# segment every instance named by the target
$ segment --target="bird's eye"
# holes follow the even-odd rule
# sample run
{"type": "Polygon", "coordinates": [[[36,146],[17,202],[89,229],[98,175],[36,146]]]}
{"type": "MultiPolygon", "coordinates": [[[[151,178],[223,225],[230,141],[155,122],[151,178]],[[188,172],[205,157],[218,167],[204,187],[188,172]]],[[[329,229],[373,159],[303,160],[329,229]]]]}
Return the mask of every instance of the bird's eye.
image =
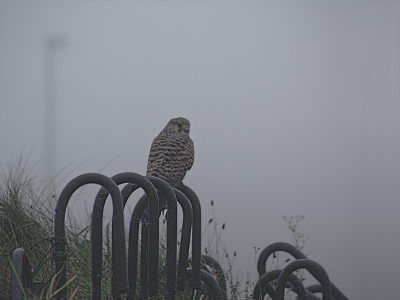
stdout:
{"type": "Polygon", "coordinates": [[[183,124],[179,123],[177,124],[180,129],[182,126],[182,125],[183,124]]]}

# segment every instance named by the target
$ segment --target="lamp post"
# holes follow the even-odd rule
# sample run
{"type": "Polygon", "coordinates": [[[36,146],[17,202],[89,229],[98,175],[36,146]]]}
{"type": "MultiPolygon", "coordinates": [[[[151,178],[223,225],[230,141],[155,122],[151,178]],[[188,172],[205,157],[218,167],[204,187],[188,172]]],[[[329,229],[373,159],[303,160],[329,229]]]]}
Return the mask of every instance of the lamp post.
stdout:
{"type": "Polygon", "coordinates": [[[45,95],[45,127],[44,131],[45,137],[45,171],[46,173],[45,178],[50,182],[54,179],[55,175],[56,149],[56,73],[56,62],[55,57],[56,51],[65,45],[65,40],[61,35],[49,36],[45,41],[46,58],[45,71],[45,82],[46,86],[45,95]]]}

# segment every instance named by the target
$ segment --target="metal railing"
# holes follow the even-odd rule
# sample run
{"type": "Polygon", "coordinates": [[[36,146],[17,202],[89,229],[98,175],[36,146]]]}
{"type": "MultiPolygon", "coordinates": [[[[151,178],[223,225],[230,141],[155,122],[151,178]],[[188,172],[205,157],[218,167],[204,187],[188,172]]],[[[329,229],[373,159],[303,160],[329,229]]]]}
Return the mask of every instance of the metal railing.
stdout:
{"type": "MultiPolygon", "coordinates": [[[[102,185],[94,200],[91,222],[91,251],[92,299],[102,299],[101,291],[103,258],[103,215],[106,199],[111,196],[113,209],[112,220],[111,253],[111,265],[112,273],[110,285],[112,299],[122,299],[121,295],[126,293],[125,299],[134,299],[139,294],[139,299],[147,299],[159,293],[159,218],[161,211],[167,208],[166,253],[164,278],[165,288],[164,299],[175,299],[176,291],[184,291],[189,279],[196,299],[200,298],[199,289],[206,287],[208,298],[226,300],[228,292],[224,273],[220,265],[212,257],[201,254],[201,206],[198,197],[189,187],[184,185],[178,190],[159,178],[143,176],[132,172],[126,172],[110,177],[95,173],[89,173],[78,176],[70,181],[62,191],[57,203],[54,220],[53,256],[55,263],[54,278],[56,294],[55,299],[67,299],[68,291],[67,277],[68,253],[66,249],[65,222],[66,211],[70,198],[78,188],[88,184],[102,185]],[[125,240],[124,208],[131,195],[138,189],[142,189],[145,193],[136,203],[129,222],[128,241],[125,240]],[[178,234],[177,214],[178,206],[182,210],[183,216],[178,254],[177,247],[178,234]],[[139,241],[141,246],[140,253],[140,269],[138,265],[139,241]],[[137,292],[137,277],[140,282],[140,291],[137,292]],[[120,190],[118,186],[122,184],[126,185],[120,190]],[[192,258],[189,257],[191,243],[192,258]]],[[[260,277],[254,288],[253,299],[263,299],[267,294],[273,299],[284,299],[285,288],[290,288],[298,295],[299,299],[319,299],[314,293],[322,293],[324,299],[343,300],[347,299],[330,281],[324,269],[317,263],[306,258],[297,248],[285,243],[275,243],[265,248],[260,254],[257,267],[260,277]],[[287,252],[297,259],[281,270],[266,271],[266,262],[269,256],[279,251],[287,252]],[[320,285],[304,288],[301,280],[292,273],[301,268],[305,268],[319,281],[320,285]]],[[[26,253],[21,247],[14,251],[12,258],[13,270],[11,281],[11,300],[20,300],[43,290],[43,283],[37,283],[32,280],[32,268],[26,253]]]]}
{"type": "MultiPolygon", "coordinates": [[[[112,263],[111,296],[115,299],[121,299],[121,294],[127,294],[127,299],[134,299],[136,294],[138,271],[138,262],[139,227],[141,223],[140,280],[140,299],[146,299],[158,293],[159,267],[159,212],[164,207],[159,207],[159,198],[165,197],[167,201],[167,211],[166,280],[166,288],[165,299],[174,299],[176,291],[184,291],[187,277],[191,277],[192,288],[198,291],[201,287],[201,282],[216,282],[214,278],[202,274],[201,267],[201,209],[200,202],[196,194],[189,187],[184,186],[179,190],[173,188],[163,180],[155,177],[147,177],[135,173],[128,172],[118,174],[110,178],[96,173],[89,173],[78,176],[69,182],[62,191],[57,203],[54,220],[54,237],[53,241],[55,268],[54,272],[56,285],[55,290],[61,290],[56,294],[56,299],[67,299],[68,287],[66,275],[68,256],[66,249],[65,224],[66,210],[71,197],[78,188],[88,184],[99,184],[101,187],[94,201],[91,224],[92,299],[101,299],[101,292],[103,249],[103,212],[106,200],[110,194],[112,201],[113,212],[112,225],[112,263]],[[140,187],[145,193],[135,205],[130,222],[128,244],[125,240],[124,216],[123,210],[131,194],[140,187]],[[177,212],[178,202],[183,212],[182,229],[178,256],[177,254],[177,212]],[[192,244],[191,268],[188,269],[190,244],[192,244]],[[144,221],[143,214],[147,206],[148,219],[144,221]],[[117,186],[121,184],[127,184],[120,190],[117,186]]],[[[27,256],[23,249],[19,247],[13,255],[13,265],[15,270],[11,282],[11,299],[23,299],[25,290],[30,293],[34,293],[31,267],[27,256]]]]}
{"type": "Polygon", "coordinates": [[[279,242],[267,246],[260,254],[257,264],[258,273],[260,277],[254,288],[253,299],[263,299],[267,293],[272,299],[279,300],[283,300],[285,288],[292,289],[298,295],[300,300],[305,299],[320,299],[312,294],[321,292],[324,299],[349,300],[334,284],[330,282],[328,275],[321,265],[309,259],[299,250],[295,247],[287,243],[279,242]],[[266,273],[266,264],[268,257],[280,251],[286,252],[292,255],[296,260],[290,263],[282,270],[273,270],[266,273]],[[309,272],[320,284],[305,288],[299,278],[292,273],[300,269],[307,269],[309,272]]]}

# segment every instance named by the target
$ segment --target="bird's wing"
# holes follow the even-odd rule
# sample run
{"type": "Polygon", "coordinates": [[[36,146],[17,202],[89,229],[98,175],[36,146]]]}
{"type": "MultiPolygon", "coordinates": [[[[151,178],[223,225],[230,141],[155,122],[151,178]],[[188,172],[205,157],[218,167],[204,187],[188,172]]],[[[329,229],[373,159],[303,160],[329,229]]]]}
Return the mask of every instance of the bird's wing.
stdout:
{"type": "Polygon", "coordinates": [[[194,157],[194,148],[191,139],[178,136],[169,137],[162,136],[158,136],[153,142],[150,152],[147,173],[147,175],[158,177],[168,182],[172,185],[175,186],[177,182],[181,181],[184,177],[186,173],[191,167],[193,165],[194,157]]]}

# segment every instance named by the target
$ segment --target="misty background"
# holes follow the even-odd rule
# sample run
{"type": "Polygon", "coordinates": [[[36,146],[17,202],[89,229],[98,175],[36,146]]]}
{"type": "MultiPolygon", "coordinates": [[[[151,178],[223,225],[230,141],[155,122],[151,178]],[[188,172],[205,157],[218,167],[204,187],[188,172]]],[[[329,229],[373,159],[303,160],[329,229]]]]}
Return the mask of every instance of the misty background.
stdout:
{"type": "MultiPolygon", "coordinates": [[[[127,171],[145,174],[151,142],[172,117],[185,117],[191,121],[191,134],[195,147],[195,163],[184,180],[200,197],[204,226],[212,216],[210,201],[214,199],[214,206],[220,225],[227,224],[222,236],[230,255],[237,253],[234,266],[245,280],[249,272],[252,282],[257,279],[255,247],[263,248],[276,241],[294,243],[293,238],[282,216],[304,215],[299,230],[309,236],[303,252],[324,267],[333,282],[351,299],[399,299],[400,265],[399,121],[400,43],[400,1],[61,1],[0,1],[0,163],[3,168],[22,154],[32,152],[30,164],[37,164],[35,174],[44,181],[58,173],[55,181],[58,193],[75,176],[88,172],[100,172],[108,176],[127,171]]],[[[72,203],[78,217],[88,222],[86,214],[79,215],[79,211],[92,205],[93,199],[84,197],[72,203]]]]}

